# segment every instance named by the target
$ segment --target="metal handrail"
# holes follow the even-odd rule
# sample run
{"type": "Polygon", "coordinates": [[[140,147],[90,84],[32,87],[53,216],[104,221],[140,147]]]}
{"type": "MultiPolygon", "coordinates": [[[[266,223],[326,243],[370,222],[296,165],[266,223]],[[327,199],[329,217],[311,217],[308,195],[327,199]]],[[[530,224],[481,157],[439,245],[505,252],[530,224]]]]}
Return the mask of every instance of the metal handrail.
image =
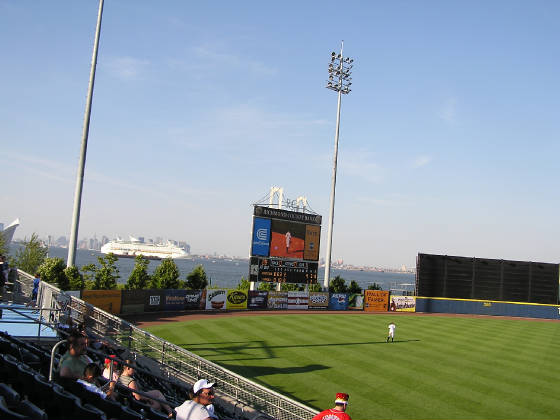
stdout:
{"type": "Polygon", "coordinates": [[[318,411],[280,394],[203,358],[183,348],[179,347],[133,325],[114,315],[93,306],[76,297],[67,294],[50,284],[42,282],[40,288],[38,302],[41,302],[40,308],[56,308],[61,310],[54,313],[57,319],[63,312],[78,323],[82,322],[97,335],[103,337],[108,341],[127,347],[129,351],[151,359],[155,369],[159,370],[166,380],[176,384],[191,383],[202,377],[214,382],[218,382],[220,394],[235,401],[235,406],[247,406],[261,412],[266,416],[279,420],[308,419],[314,416],[318,411]]]}

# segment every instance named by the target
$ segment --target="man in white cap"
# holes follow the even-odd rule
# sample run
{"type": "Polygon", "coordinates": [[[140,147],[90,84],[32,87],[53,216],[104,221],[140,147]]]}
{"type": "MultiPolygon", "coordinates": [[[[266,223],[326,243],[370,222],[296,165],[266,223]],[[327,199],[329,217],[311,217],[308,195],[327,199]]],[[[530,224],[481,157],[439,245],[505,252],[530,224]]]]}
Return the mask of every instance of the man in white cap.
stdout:
{"type": "Polygon", "coordinates": [[[205,379],[199,379],[193,386],[191,399],[186,401],[175,409],[176,413],[176,420],[211,420],[211,416],[206,407],[207,405],[212,404],[214,397],[214,391],[213,389],[214,383],[210,383],[205,379]]]}

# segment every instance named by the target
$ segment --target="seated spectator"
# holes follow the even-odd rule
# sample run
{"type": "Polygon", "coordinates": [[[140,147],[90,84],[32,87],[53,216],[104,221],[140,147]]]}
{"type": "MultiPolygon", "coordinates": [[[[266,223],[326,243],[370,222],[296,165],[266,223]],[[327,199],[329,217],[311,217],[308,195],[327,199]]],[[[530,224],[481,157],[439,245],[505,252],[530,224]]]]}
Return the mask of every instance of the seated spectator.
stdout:
{"type": "MultiPolygon", "coordinates": [[[[145,391],[141,389],[134,377],[136,363],[134,361],[126,360],[126,365],[123,367],[122,372],[118,380],[119,384],[127,387],[132,390],[136,390],[142,392],[150,397],[165,401],[165,396],[158,390],[151,390],[145,391]]],[[[173,412],[170,406],[134,392],[132,394],[136,400],[148,403],[153,409],[161,411],[163,409],[171,418],[173,412]]]]}
{"type": "Polygon", "coordinates": [[[95,363],[90,363],[85,367],[83,374],[83,379],[78,379],[77,382],[84,386],[88,391],[96,393],[100,395],[104,399],[108,398],[115,399],[114,390],[115,382],[111,381],[106,384],[107,388],[107,391],[104,391],[104,387],[100,385],[97,378],[101,375],[101,370],[99,366],[95,363]]]}
{"type": "Polygon", "coordinates": [[[82,377],[85,367],[93,361],[86,354],[86,337],[74,330],[69,335],[68,339],[69,347],[67,352],[61,357],[59,364],[59,374],[61,378],[79,379],[82,377]]]}
{"type": "Polygon", "coordinates": [[[109,355],[109,357],[104,359],[104,369],[102,375],[106,379],[114,381],[118,381],[120,374],[119,364],[116,360],[112,360],[117,356],[113,355],[109,355]],[[112,379],[111,376],[111,369],[112,371],[112,379]]]}
{"type": "Polygon", "coordinates": [[[211,420],[213,416],[213,405],[210,413],[208,410],[207,406],[211,405],[214,398],[214,391],[213,389],[214,383],[210,383],[205,379],[199,379],[194,385],[191,394],[191,399],[186,401],[181,405],[176,408],[176,420],[211,420]]]}

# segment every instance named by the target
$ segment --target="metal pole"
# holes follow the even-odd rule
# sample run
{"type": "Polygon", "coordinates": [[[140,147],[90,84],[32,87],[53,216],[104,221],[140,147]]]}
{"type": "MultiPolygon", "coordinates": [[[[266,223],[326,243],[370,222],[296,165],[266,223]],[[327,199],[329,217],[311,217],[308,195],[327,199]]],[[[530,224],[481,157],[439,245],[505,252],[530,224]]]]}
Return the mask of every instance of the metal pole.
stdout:
{"type": "Polygon", "coordinates": [[[334,153],[333,163],[332,180],[330,199],[330,205],[329,220],[327,242],[327,248],[325,266],[324,288],[328,290],[329,283],[332,247],[332,238],[334,218],[335,193],[336,185],[338,146],[340,122],[341,100],[342,77],[343,59],[343,40],[341,46],[340,70],[341,74],[339,78],[338,100],[337,109],[337,116],[335,136],[334,153]]]}
{"type": "Polygon", "coordinates": [[[68,254],[67,266],[75,266],[75,253],[77,245],[77,240],[81,203],[84,173],[89,130],[90,118],[95,76],[102,17],[103,7],[104,0],[99,0],[99,6],[97,23],[92,58],[85,114],[84,119],[80,158],[76,183],[73,212],[71,231],[68,254]]]}

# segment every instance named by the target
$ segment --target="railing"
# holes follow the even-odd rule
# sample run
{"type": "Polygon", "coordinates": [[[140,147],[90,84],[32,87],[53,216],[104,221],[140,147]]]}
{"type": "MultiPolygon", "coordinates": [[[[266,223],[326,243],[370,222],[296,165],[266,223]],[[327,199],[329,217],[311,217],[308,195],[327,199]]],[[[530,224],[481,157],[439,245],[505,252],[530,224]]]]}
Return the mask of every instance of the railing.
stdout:
{"type": "Polygon", "coordinates": [[[233,406],[253,409],[263,414],[254,413],[253,418],[271,418],[280,420],[311,419],[317,411],[230,371],[197,355],[138,328],[118,317],[102,310],[45,282],[41,282],[37,301],[39,308],[58,309],[60,311],[49,311],[50,322],[65,323],[69,316],[74,322],[83,323],[90,330],[108,340],[128,348],[131,352],[150,358],[159,363],[153,367],[159,370],[159,374],[171,382],[187,383],[191,384],[200,378],[205,378],[212,382],[218,382],[217,396],[233,401],[233,406]]]}

